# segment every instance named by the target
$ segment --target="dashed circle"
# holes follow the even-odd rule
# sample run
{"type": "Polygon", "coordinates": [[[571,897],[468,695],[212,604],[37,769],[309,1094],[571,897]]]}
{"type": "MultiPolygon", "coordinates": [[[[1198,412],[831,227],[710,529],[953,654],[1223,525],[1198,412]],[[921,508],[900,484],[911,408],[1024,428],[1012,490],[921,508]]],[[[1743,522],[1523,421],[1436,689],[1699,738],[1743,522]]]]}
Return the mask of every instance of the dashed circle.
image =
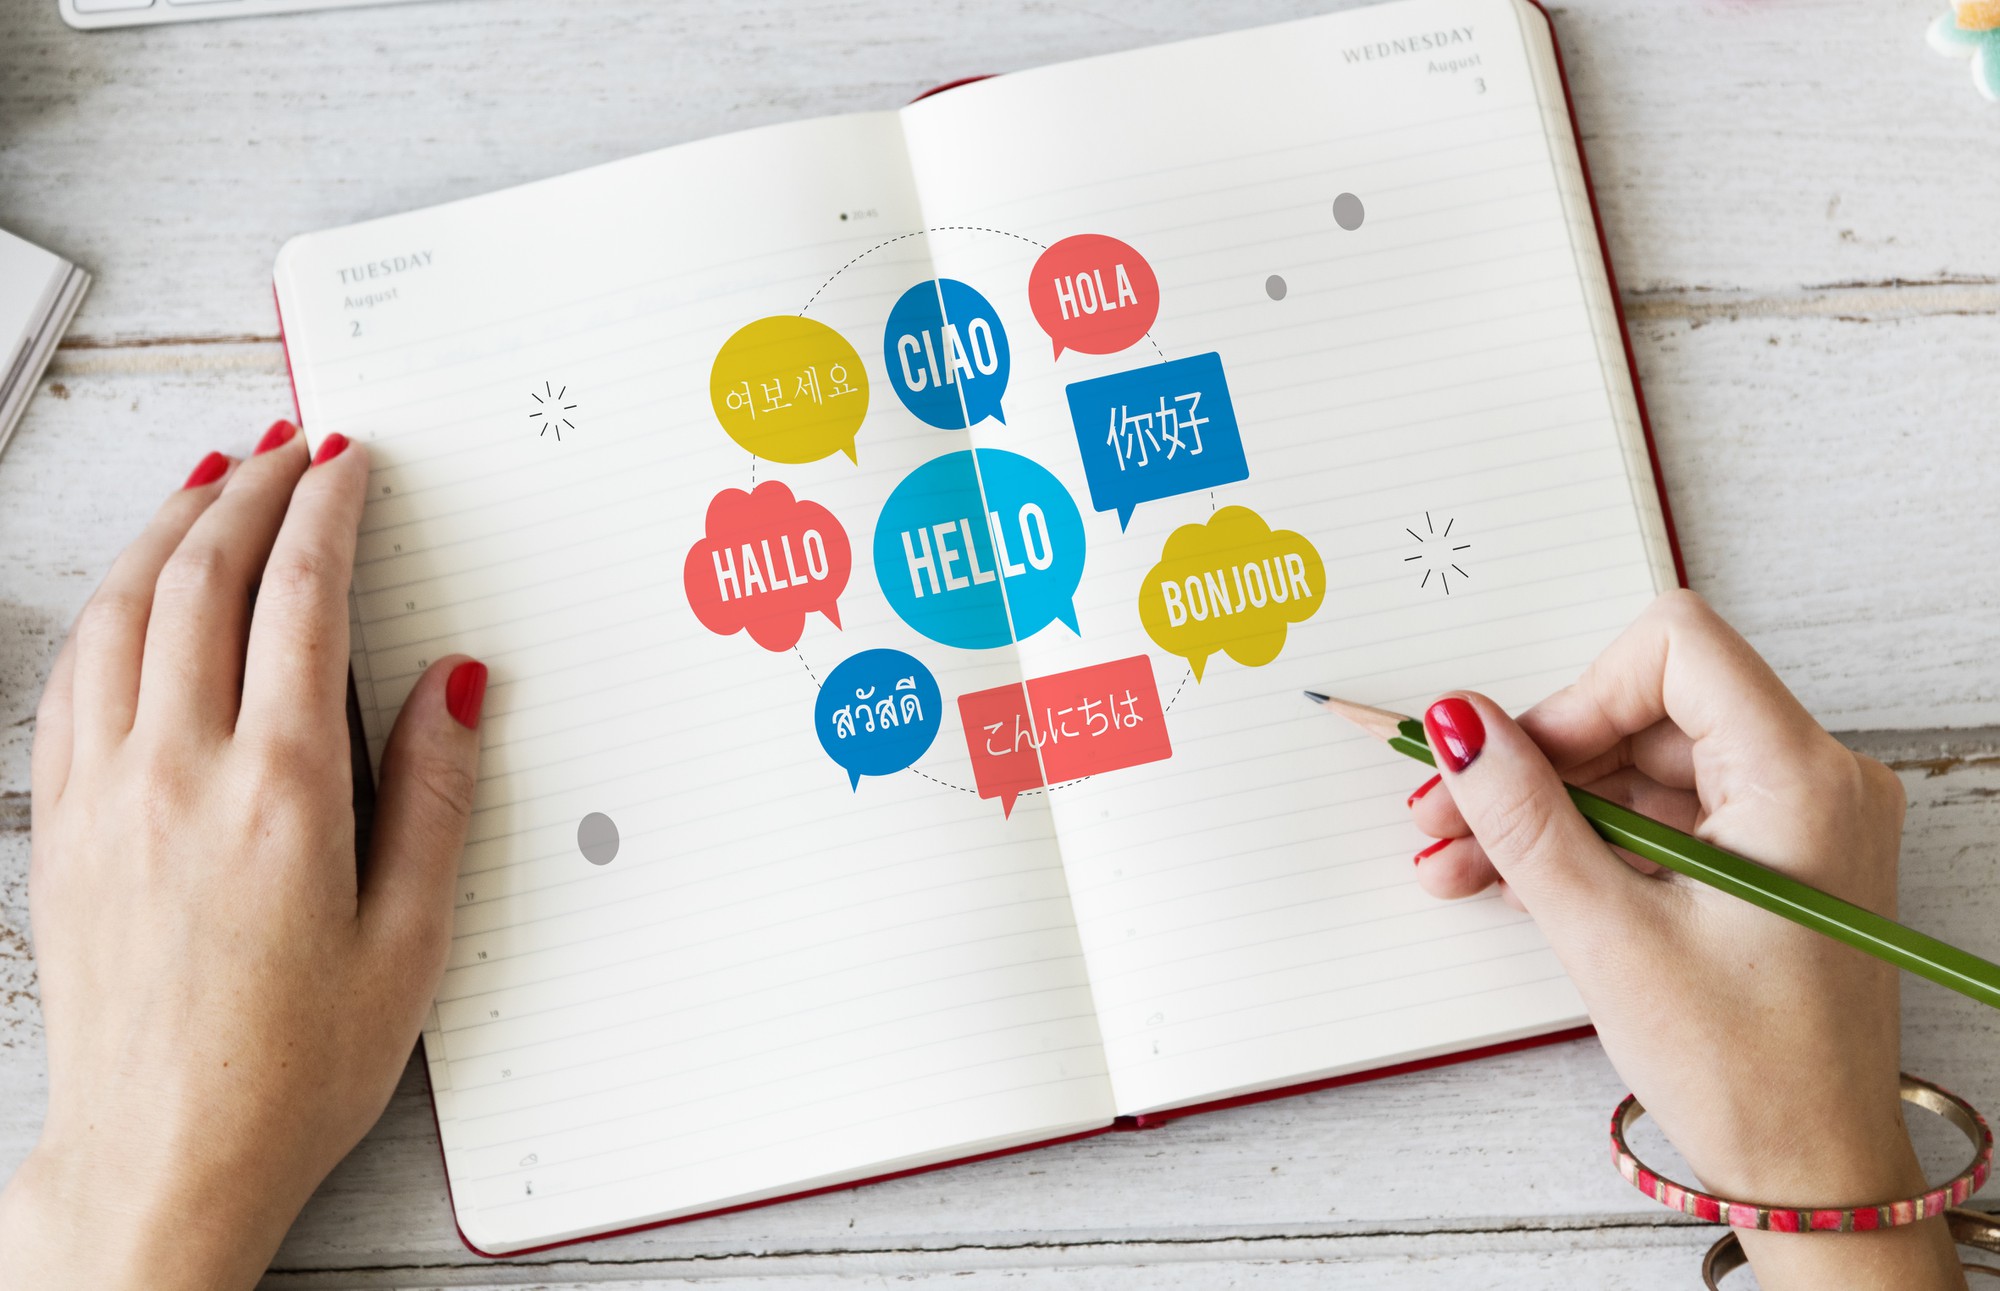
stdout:
{"type": "Polygon", "coordinates": [[[606,814],[593,811],[582,818],[577,828],[577,846],[583,857],[593,865],[606,865],[616,857],[620,846],[620,836],[614,821],[606,814]]]}
{"type": "Polygon", "coordinates": [[[1265,290],[1270,299],[1274,301],[1284,300],[1288,290],[1287,283],[1282,276],[1274,274],[1268,277],[1265,283],[1265,290]]]}
{"type": "Polygon", "coordinates": [[[1337,224],[1344,230],[1353,231],[1361,226],[1365,217],[1365,211],[1361,198],[1350,192],[1339,194],[1332,204],[1332,213],[1337,224]]]}

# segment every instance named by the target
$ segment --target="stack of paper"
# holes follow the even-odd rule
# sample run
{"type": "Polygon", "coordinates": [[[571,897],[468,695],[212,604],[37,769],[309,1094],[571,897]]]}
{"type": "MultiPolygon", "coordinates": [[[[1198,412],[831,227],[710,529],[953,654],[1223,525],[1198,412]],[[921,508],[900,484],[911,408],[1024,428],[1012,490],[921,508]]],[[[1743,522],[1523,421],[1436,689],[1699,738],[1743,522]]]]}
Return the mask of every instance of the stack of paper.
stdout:
{"type": "Polygon", "coordinates": [[[89,275],[64,259],[0,230],[0,450],[4,450],[32,392],[76,310],[90,280],[89,275]]]}

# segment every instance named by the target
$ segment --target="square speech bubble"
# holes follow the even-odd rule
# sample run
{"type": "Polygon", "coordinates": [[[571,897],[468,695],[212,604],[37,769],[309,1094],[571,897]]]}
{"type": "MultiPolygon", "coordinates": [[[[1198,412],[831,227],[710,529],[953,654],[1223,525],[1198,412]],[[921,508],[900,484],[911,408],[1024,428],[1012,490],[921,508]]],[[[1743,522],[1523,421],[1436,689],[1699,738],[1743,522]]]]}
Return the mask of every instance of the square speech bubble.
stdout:
{"type": "Polygon", "coordinates": [[[1242,440],[1219,354],[1211,352],[1069,384],[1065,390],[1094,510],[1117,512],[1123,529],[1140,503],[1197,491],[1247,478],[1248,470],[1242,440]]]}
{"type": "Polygon", "coordinates": [[[1171,757],[1172,749],[1149,655],[1138,655],[960,696],[958,703],[980,798],[999,797],[1007,815],[1023,791],[1171,757]]]}

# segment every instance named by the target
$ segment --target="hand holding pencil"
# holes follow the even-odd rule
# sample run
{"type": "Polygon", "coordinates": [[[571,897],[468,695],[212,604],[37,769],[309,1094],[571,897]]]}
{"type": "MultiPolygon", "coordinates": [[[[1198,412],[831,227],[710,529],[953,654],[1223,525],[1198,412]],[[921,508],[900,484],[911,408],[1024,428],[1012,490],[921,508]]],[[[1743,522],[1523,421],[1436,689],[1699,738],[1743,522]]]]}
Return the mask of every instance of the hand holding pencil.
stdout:
{"type": "MultiPolygon", "coordinates": [[[[1565,781],[1878,914],[1893,917],[1904,795],[1887,767],[1848,751],[1818,725],[1748,644],[1691,592],[1662,597],[1578,679],[1515,720],[1482,695],[1447,695],[1424,715],[1440,774],[1410,797],[1415,824],[1438,841],[1417,854],[1417,879],[1432,896],[1460,899],[1499,883],[1507,900],[1533,913],[1582,995],[1611,1061],[1707,1186],[1721,1193],[1845,1204],[1923,1186],[1898,1105],[1899,982],[1896,968],[1708,884],[1691,881],[1608,844],[1576,810],[1565,781]]],[[[1962,1286],[1962,1275],[1940,1221],[1910,1228],[1812,1239],[1762,1232],[1742,1234],[1763,1286],[1962,1286]]]]}

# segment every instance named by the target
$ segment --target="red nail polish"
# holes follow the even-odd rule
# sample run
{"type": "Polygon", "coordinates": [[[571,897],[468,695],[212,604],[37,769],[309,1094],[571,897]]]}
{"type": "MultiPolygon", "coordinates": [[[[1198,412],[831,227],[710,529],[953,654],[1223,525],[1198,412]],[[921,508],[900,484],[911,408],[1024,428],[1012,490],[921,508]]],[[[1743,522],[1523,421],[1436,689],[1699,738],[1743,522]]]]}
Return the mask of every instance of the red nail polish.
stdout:
{"type": "Polygon", "coordinates": [[[184,482],[183,489],[189,489],[207,485],[221,478],[229,468],[231,459],[219,452],[211,452],[201,460],[184,482]]]}
{"type": "Polygon", "coordinates": [[[1485,736],[1483,724],[1476,709],[1463,699],[1454,696],[1441,699],[1427,709],[1424,719],[1432,749],[1452,772],[1461,773],[1473,763],[1483,747],[1485,736]]]}
{"type": "Polygon", "coordinates": [[[1413,864],[1419,864],[1425,859],[1444,849],[1452,840],[1448,839],[1440,839],[1415,854],[1413,858],[1413,864]]]}
{"type": "Polygon", "coordinates": [[[297,433],[297,427],[287,420],[282,419],[273,423],[257,444],[253,452],[253,457],[276,449],[291,441],[297,433]]]}
{"type": "Polygon", "coordinates": [[[1420,785],[1406,800],[1406,807],[1413,807],[1415,803],[1426,795],[1441,782],[1441,775],[1434,775],[1420,785]]]}
{"type": "Polygon", "coordinates": [[[465,661],[453,668],[446,681],[446,707],[454,719],[467,729],[477,729],[479,722],[488,680],[488,666],[476,661],[465,661]]]}
{"type": "Polygon", "coordinates": [[[322,465],[330,461],[342,453],[351,441],[345,436],[337,432],[326,435],[313,458],[313,466],[322,465]]]}

